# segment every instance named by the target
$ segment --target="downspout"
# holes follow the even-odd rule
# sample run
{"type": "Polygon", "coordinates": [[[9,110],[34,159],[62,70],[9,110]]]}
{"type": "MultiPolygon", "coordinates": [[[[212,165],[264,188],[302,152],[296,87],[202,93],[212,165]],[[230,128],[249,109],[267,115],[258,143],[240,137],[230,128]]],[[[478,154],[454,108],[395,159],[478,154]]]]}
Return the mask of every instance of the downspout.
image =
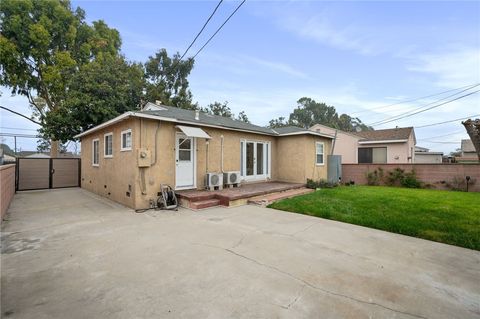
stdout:
{"type": "Polygon", "coordinates": [[[221,135],[221,172],[224,173],[224,137],[225,136],[221,135]]]}
{"type": "Polygon", "coordinates": [[[154,166],[156,164],[157,160],[157,149],[158,147],[157,142],[158,138],[158,134],[160,127],[160,121],[158,121],[157,126],[157,128],[155,132],[155,147],[154,152],[155,156],[154,160],[151,164],[151,166],[154,166]]]}
{"type": "Polygon", "coordinates": [[[208,164],[209,158],[209,142],[210,141],[206,140],[206,173],[208,173],[208,166],[209,162],[208,164]]]}
{"type": "Polygon", "coordinates": [[[336,141],[337,137],[338,130],[335,130],[335,133],[332,145],[331,155],[333,155],[336,141]]]}
{"type": "MultiPolygon", "coordinates": [[[[140,170],[140,181],[141,193],[142,195],[146,195],[146,191],[145,172],[145,168],[141,167],[140,170]]],[[[141,150],[143,148],[142,139],[143,132],[142,127],[143,120],[141,117],[140,122],[140,146],[141,150]]]]}

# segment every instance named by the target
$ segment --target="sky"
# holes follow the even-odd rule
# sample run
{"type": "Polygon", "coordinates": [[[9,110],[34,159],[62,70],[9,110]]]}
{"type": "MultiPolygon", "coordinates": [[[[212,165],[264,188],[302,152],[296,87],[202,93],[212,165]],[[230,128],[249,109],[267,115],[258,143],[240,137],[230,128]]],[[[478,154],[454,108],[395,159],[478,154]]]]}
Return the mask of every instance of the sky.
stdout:
{"type": "MultiPolygon", "coordinates": [[[[480,89],[480,70],[480,2],[416,1],[262,1],[248,0],[197,57],[189,80],[194,99],[202,106],[217,101],[226,101],[235,114],[245,111],[253,124],[267,125],[270,119],[289,115],[301,97],[309,97],[336,107],[337,111],[358,117],[367,125],[425,106],[434,106],[480,89]],[[388,107],[384,106],[445,92],[449,92],[388,107]]],[[[129,60],[143,62],[161,48],[166,48],[169,53],[184,52],[217,4],[216,1],[73,1],[71,5],[83,7],[89,22],[101,19],[120,32],[122,39],[122,52],[129,60]]],[[[480,92],[406,118],[375,126],[376,129],[410,126],[416,127],[480,114],[480,92]]],[[[461,123],[457,122],[414,129],[418,145],[448,154],[460,146],[460,140],[468,137],[461,123]]],[[[193,55],[241,2],[225,0],[187,56],[193,55]]],[[[35,134],[35,124],[1,110],[0,132],[35,134]]],[[[26,115],[31,114],[26,99],[18,96],[12,97],[7,88],[1,88],[0,105],[11,107],[26,115]]],[[[19,138],[17,146],[25,150],[35,148],[35,140],[19,138]]],[[[11,144],[11,138],[5,138],[6,143],[11,144]]]]}

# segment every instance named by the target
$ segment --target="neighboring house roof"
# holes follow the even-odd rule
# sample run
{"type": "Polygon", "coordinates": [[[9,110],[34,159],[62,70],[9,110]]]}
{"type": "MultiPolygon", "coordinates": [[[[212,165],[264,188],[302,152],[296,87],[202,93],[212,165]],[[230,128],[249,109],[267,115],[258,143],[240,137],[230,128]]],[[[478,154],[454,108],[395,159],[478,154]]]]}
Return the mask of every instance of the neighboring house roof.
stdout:
{"type": "Polygon", "coordinates": [[[429,152],[429,149],[427,148],[422,147],[418,146],[415,146],[415,152],[429,152]]]}
{"type": "Polygon", "coordinates": [[[101,124],[95,127],[75,136],[77,138],[87,135],[95,131],[123,120],[129,117],[137,117],[193,125],[212,127],[224,129],[242,131],[277,136],[303,134],[315,135],[330,138],[334,137],[323,133],[319,133],[296,127],[290,132],[281,133],[273,129],[268,128],[225,117],[205,113],[192,110],[188,110],[164,105],[156,105],[152,103],[148,103],[142,111],[134,112],[133,111],[127,112],[111,120],[101,124]]]}
{"type": "Polygon", "coordinates": [[[338,129],[321,124],[316,124],[309,128],[309,129],[316,132],[321,132],[321,128],[323,128],[329,130],[334,130],[339,132],[337,133],[341,133],[349,135],[358,139],[361,139],[361,137],[352,132],[349,132],[338,129]]]}
{"type": "Polygon", "coordinates": [[[50,155],[43,153],[32,153],[34,154],[25,155],[27,156],[23,156],[21,157],[32,158],[50,158],[50,155]]]}
{"type": "MultiPolygon", "coordinates": [[[[413,127],[409,127],[401,128],[398,127],[393,129],[373,130],[357,132],[353,133],[363,138],[362,142],[372,142],[387,141],[394,142],[392,141],[401,142],[405,142],[409,140],[410,135],[414,133],[413,127]]],[[[415,135],[414,138],[415,140],[415,135]]]]}
{"type": "Polygon", "coordinates": [[[313,131],[299,127],[293,126],[286,126],[284,127],[280,127],[272,129],[274,131],[280,135],[280,136],[297,135],[302,134],[306,134],[319,135],[331,138],[334,138],[334,136],[330,134],[313,131]]]}
{"type": "Polygon", "coordinates": [[[461,148],[462,152],[476,152],[475,148],[474,147],[473,142],[469,139],[462,139],[461,142],[461,148]]]}

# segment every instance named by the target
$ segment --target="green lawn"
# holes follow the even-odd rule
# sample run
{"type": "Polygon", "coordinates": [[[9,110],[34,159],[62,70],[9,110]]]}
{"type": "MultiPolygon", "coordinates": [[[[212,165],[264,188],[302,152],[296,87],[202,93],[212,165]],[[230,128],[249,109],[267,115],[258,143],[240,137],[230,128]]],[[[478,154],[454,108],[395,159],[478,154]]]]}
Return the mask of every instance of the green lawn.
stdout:
{"type": "Polygon", "coordinates": [[[349,187],[339,187],[331,189],[322,189],[309,194],[276,202],[268,206],[276,209],[315,216],[364,226],[431,240],[473,249],[480,250],[480,194],[460,192],[373,186],[353,186],[349,187]]]}

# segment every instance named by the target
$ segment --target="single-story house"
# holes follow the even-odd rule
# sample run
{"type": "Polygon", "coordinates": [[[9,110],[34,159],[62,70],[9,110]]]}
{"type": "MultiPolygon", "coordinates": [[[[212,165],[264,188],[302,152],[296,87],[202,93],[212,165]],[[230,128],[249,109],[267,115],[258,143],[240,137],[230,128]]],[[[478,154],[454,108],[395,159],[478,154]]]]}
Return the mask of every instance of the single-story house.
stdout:
{"type": "Polygon", "coordinates": [[[391,129],[364,131],[354,133],[362,138],[359,142],[358,157],[358,163],[383,163],[392,164],[415,163],[415,151],[416,139],[413,127],[407,127],[403,128],[398,127],[391,129]]]}
{"type": "Polygon", "coordinates": [[[325,133],[336,137],[333,143],[333,155],[341,155],[343,164],[361,164],[365,163],[392,164],[398,164],[413,163],[415,158],[415,148],[416,140],[413,127],[376,130],[356,132],[346,132],[326,126],[320,124],[316,124],[309,129],[319,133],[325,133]]]}
{"type": "Polygon", "coordinates": [[[206,173],[216,173],[238,171],[242,182],[279,181],[305,183],[308,178],[318,180],[327,177],[327,154],[330,154],[333,136],[295,127],[271,129],[220,116],[158,104],[149,103],[140,111],[127,112],[76,136],[81,142],[81,186],[86,189],[136,209],[147,208],[151,200],[155,200],[162,184],[168,184],[177,190],[192,189],[205,189],[206,173]]]}
{"type": "Polygon", "coordinates": [[[433,152],[426,148],[418,146],[415,146],[415,163],[430,164],[441,164],[443,161],[443,152],[433,152]]]}
{"type": "Polygon", "coordinates": [[[335,140],[332,146],[333,148],[333,155],[341,155],[341,160],[343,164],[358,164],[358,149],[359,141],[363,138],[350,132],[346,132],[341,130],[332,128],[321,124],[316,124],[309,129],[315,132],[328,134],[334,136],[335,140]]]}

